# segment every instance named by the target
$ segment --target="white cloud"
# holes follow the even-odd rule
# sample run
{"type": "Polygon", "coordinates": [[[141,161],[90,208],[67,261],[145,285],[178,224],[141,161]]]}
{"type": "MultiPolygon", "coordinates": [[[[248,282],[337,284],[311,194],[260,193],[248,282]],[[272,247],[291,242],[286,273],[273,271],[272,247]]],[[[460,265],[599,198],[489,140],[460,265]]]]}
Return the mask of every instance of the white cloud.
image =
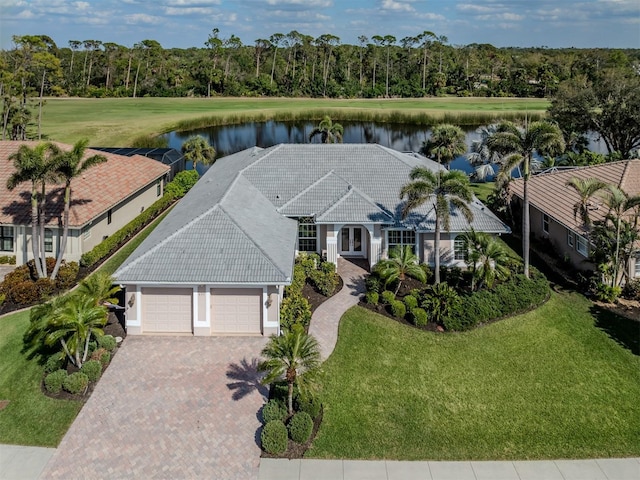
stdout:
{"type": "Polygon", "coordinates": [[[156,16],[140,13],[133,13],[135,14],[124,15],[124,19],[127,24],[133,24],[131,25],[140,24],[154,24],[163,22],[163,17],[156,16]]]}
{"type": "Polygon", "coordinates": [[[288,5],[297,6],[302,6],[310,8],[314,8],[323,7],[321,8],[330,7],[334,4],[332,0],[267,0],[267,4],[274,6],[284,6],[288,5]]]}
{"type": "Polygon", "coordinates": [[[445,21],[446,17],[442,15],[433,13],[416,13],[416,17],[427,20],[441,21],[445,21]]]}
{"type": "Polygon", "coordinates": [[[211,15],[215,14],[215,10],[213,8],[205,7],[188,7],[184,8],[170,7],[164,7],[163,10],[166,15],[173,15],[177,16],[184,15],[211,15]]]}
{"type": "Polygon", "coordinates": [[[409,4],[405,2],[401,2],[394,0],[382,0],[381,9],[386,10],[397,12],[413,12],[415,11],[414,7],[409,4]]]}

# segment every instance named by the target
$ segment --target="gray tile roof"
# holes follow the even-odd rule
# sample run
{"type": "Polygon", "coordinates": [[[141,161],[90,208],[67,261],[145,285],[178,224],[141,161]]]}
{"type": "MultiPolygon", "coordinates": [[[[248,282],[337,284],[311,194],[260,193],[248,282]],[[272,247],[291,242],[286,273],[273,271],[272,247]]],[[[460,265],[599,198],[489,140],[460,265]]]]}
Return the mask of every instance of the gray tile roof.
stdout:
{"type": "MultiPolygon", "coordinates": [[[[400,219],[401,203],[398,192],[409,180],[409,172],[417,165],[439,171],[442,166],[417,154],[406,154],[373,144],[281,144],[267,149],[253,148],[219,159],[122,266],[115,275],[120,282],[225,283],[286,283],[291,275],[297,236],[297,221],[285,217],[312,216],[319,223],[373,223],[425,231],[434,231],[433,205],[425,205],[404,220],[400,219]]],[[[472,226],[479,230],[497,233],[508,232],[508,228],[478,201],[474,200],[471,206],[475,216],[472,226]]],[[[454,208],[451,214],[451,231],[466,231],[470,225],[454,208]]]]}

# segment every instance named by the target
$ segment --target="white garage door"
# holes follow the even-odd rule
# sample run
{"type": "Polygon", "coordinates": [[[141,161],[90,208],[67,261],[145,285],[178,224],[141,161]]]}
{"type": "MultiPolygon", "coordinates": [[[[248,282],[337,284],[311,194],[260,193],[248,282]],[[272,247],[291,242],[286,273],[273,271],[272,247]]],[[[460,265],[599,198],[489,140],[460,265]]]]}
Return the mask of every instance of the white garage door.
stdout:
{"type": "Polygon", "coordinates": [[[262,322],[262,289],[243,289],[217,288],[211,290],[211,311],[212,333],[237,334],[260,334],[262,322]]]}
{"type": "Polygon", "coordinates": [[[192,333],[192,298],[193,290],[190,288],[142,288],[142,333],[192,333]]]}

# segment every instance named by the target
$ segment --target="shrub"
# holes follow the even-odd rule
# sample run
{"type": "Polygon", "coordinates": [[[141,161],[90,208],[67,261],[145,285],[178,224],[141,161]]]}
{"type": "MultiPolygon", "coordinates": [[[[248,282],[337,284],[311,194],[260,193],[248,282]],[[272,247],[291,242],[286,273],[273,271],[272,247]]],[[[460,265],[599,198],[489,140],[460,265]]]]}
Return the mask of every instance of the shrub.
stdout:
{"type": "Polygon", "coordinates": [[[428,314],[423,308],[417,307],[410,310],[412,322],[417,326],[420,327],[426,326],[428,322],[428,314]]]}
{"type": "Polygon", "coordinates": [[[33,304],[39,300],[39,292],[35,282],[28,280],[13,285],[7,293],[7,297],[14,303],[24,305],[33,304]]]}
{"type": "Polygon", "coordinates": [[[58,272],[56,279],[55,279],[57,288],[61,290],[65,290],[71,288],[75,283],[78,275],[79,269],[79,264],[74,261],[67,263],[63,261],[58,272]]]}
{"type": "Polygon", "coordinates": [[[337,275],[333,272],[326,272],[319,270],[315,270],[311,272],[310,279],[316,288],[318,292],[325,296],[331,295],[335,290],[338,284],[338,280],[337,275]]]}
{"type": "Polygon", "coordinates": [[[320,415],[322,404],[320,398],[316,396],[307,397],[303,398],[301,395],[297,395],[294,400],[294,407],[295,411],[300,412],[306,412],[312,419],[316,419],[320,415]]]}
{"type": "Polygon", "coordinates": [[[365,299],[366,303],[373,305],[377,305],[379,301],[379,294],[376,292],[370,291],[365,294],[365,299]]]}
{"type": "Polygon", "coordinates": [[[380,293],[382,286],[382,282],[379,276],[375,273],[369,275],[365,280],[365,285],[368,292],[380,293]]]}
{"type": "Polygon", "coordinates": [[[0,264],[8,264],[15,265],[16,263],[16,257],[11,255],[0,255],[0,264]]]}
{"type": "Polygon", "coordinates": [[[404,318],[404,317],[406,313],[406,307],[404,303],[398,300],[395,300],[390,303],[390,311],[393,316],[397,318],[404,318]]]}
{"type": "Polygon", "coordinates": [[[320,259],[317,254],[301,253],[296,257],[296,264],[300,266],[304,272],[306,277],[310,277],[311,273],[317,270],[320,259]]]}
{"type": "Polygon", "coordinates": [[[177,199],[183,197],[195,184],[199,178],[199,173],[195,170],[186,170],[178,173],[171,182],[168,183],[165,187],[164,194],[177,199]]]}
{"type": "Polygon", "coordinates": [[[95,382],[99,379],[102,372],[102,364],[97,360],[88,360],[81,367],[80,371],[86,375],[89,381],[95,382]]]}
{"type": "Polygon", "coordinates": [[[436,285],[430,286],[426,289],[423,301],[421,306],[427,311],[429,318],[432,318],[437,324],[443,323],[444,319],[449,316],[451,312],[455,312],[460,302],[460,298],[457,292],[451,287],[447,283],[443,282],[436,285]]]}
{"type": "Polygon", "coordinates": [[[53,292],[55,288],[55,283],[48,278],[40,278],[36,280],[35,285],[38,292],[39,298],[46,297],[50,296],[53,292]]]}
{"type": "Polygon", "coordinates": [[[3,305],[6,299],[6,295],[4,293],[0,293],[0,308],[3,305]]]}
{"type": "Polygon", "coordinates": [[[114,350],[115,349],[117,344],[115,338],[111,335],[103,335],[100,337],[98,337],[98,346],[105,349],[110,352],[114,350]]]}
{"type": "Polygon", "coordinates": [[[63,386],[63,384],[67,378],[67,373],[64,369],[59,369],[47,375],[44,380],[46,390],[50,393],[59,393],[63,386]]]}
{"type": "Polygon", "coordinates": [[[395,296],[394,292],[393,292],[386,290],[382,292],[381,297],[382,303],[387,305],[391,304],[391,302],[395,301],[395,296]]]}
{"type": "Polygon", "coordinates": [[[287,429],[283,422],[279,420],[272,420],[265,425],[262,431],[261,436],[262,448],[267,452],[271,454],[281,454],[286,451],[288,444],[288,434],[287,429]]]}
{"type": "Polygon", "coordinates": [[[280,312],[280,323],[283,328],[290,329],[295,324],[299,324],[306,328],[309,324],[312,316],[310,304],[303,296],[299,294],[297,295],[290,295],[282,300],[280,312]]]}
{"type": "Polygon", "coordinates": [[[431,268],[428,264],[424,263],[423,262],[420,266],[424,272],[425,274],[426,281],[428,284],[429,280],[433,274],[433,272],[431,268]]]}
{"type": "Polygon", "coordinates": [[[449,271],[447,277],[447,283],[454,287],[458,287],[463,279],[463,273],[460,267],[456,266],[452,266],[449,271]]]}
{"type": "Polygon", "coordinates": [[[304,286],[306,281],[307,276],[305,270],[303,266],[298,263],[294,265],[293,277],[291,285],[285,287],[285,296],[301,295],[304,286]]]}
{"type": "Polygon", "coordinates": [[[412,309],[417,307],[418,305],[418,301],[416,297],[412,295],[406,295],[403,299],[403,301],[408,310],[412,310],[412,309]]]}
{"type": "Polygon", "coordinates": [[[16,285],[20,283],[26,282],[32,280],[29,269],[26,265],[23,265],[18,267],[12,271],[6,274],[3,282],[2,283],[2,292],[6,294],[9,301],[13,301],[10,294],[11,289],[16,285]]]}
{"type": "Polygon", "coordinates": [[[76,372],[67,376],[64,380],[62,385],[65,390],[73,394],[77,394],[85,392],[89,382],[89,380],[86,374],[81,372],[76,372]]]}
{"type": "Polygon", "coordinates": [[[634,300],[640,300],[640,279],[634,279],[636,280],[631,280],[627,282],[624,286],[622,290],[622,296],[627,299],[634,300]]]}
{"type": "Polygon", "coordinates": [[[600,301],[610,303],[615,303],[615,302],[622,292],[622,288],[618,286],[613,286],[607,285],[603,283],[599,283],[596,288],[595,294],[596,298],[600,301]]]}
{"type": "Polygon", "coordinates": [[[335,274],[336,272],[336,266],[334,263],[326,261],[321,263],[320,268],[321,271],[326,274],[335,274]]]}
{"type": "Polygon", "coordinates": [[[103,371],[109,363],[111,359],[111,353],[104,348],[97,348],[91,355],[91,360],[96,360],[100,362],[102,366],[103,371]]]}
{"type": "Polygon", "coordinates": [[[293,415],[288,425],[289,435],[292,440],[297,443],[305,443],[310,438],[313,428],[313,421],[310,415],[305,412],[300,412],[293,415]]]}
{"type": "Polygon", "coordinates": [[[276,399],[271,399],[263,406],[262,413],[263,423],[268,423],[275,420],[280,421],[284,421],[287,415],[287,409],[285,405],[282,400],[276,399]]]}
{"type": "MultiPolygon", "coordinates": [[[[34,280],[38,279],[37,270],[35,265],[35,261],[32,259],[26,263],[27,268],[28,268],[30,273],[30,277],[34,280]]],[[[46,257],[45,261],[46,263],[47,273],[49,274],[53,271],[56,262],[56,258],[52,257],[46,257]]]]}
{"type": "Polygon", "coordinates": [[[47,359],[44,366],[45,373],[51,373],[60,369],[64,367],[64,358],[58,354],[54,354],[47,359]]]}

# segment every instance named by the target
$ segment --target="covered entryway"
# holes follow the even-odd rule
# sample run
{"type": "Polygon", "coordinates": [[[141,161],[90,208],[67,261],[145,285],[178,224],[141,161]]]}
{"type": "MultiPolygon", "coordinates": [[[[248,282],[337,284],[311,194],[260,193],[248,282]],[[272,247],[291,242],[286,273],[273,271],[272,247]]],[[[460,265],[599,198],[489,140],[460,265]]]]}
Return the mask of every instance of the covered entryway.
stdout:
{"type": "Polygon", "coordinates": [[[360,226],[343,226],[340,231],[340,237],[339,254],[342,256],[351,256],[362,257],[366,256],[366,247],[364,233],[364,228],[360,226]]]}
{"type": "Polygon", "coordinates": [[[226,288],[216,288],[211,290],[211,329],[213,334],[232,334],[259,335],[262,331],[262,289],[226,288]]]}
{"type": "Polygon", "coordinates": [[[192,333],[192,298],[193,290],[190,288],[142,288],[142,333],[192,333]]]}

